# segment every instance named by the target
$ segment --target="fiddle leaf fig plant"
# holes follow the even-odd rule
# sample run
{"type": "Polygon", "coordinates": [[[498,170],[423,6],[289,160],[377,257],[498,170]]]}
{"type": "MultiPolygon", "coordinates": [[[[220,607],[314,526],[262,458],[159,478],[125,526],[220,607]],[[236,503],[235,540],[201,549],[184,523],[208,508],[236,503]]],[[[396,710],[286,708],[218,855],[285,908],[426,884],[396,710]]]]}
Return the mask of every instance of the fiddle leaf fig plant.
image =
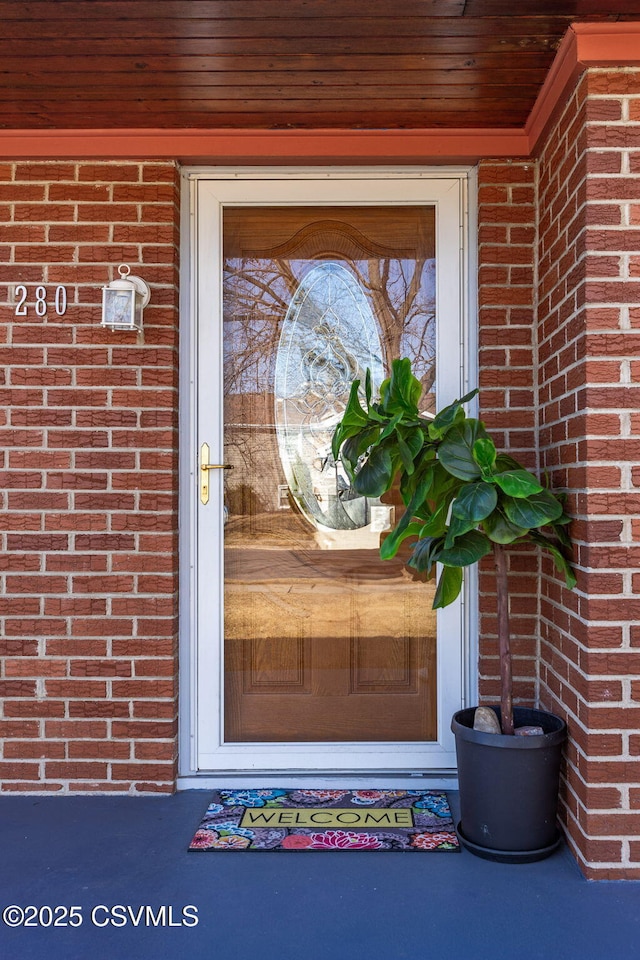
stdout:
{"type": "Polygon", "coordinates": [[[501,720],[503,734],[513,734],[513,718],[506,547],[530,541],[550,552],[569,589],[577,583],[566,553],[570,545],[563,495],[552,492],[510,455],[499,452],[481,420],[467,416],[462,406],[476,395],[477,389],[449,405],[433,417],[419,412],[422,385],[412,372],[409,358],[394,360],[390,377],[380,385],[380,399],[373,400],[371,378],[367,370],[362,406],[359,380],[354,380],[343,416],[334,433],[332,447],[334,460],[341,459],[354,490],[364,497],[379,498],[397,482],[406,510],[380,547],[381,558],[393,558],[404,541],[413,537],[409,566],[431,575],[441,565],[432,608],[444,608],[458,597],[463,583],[463,570],[492,552],[495,564],[501,685],[501,720]]]}

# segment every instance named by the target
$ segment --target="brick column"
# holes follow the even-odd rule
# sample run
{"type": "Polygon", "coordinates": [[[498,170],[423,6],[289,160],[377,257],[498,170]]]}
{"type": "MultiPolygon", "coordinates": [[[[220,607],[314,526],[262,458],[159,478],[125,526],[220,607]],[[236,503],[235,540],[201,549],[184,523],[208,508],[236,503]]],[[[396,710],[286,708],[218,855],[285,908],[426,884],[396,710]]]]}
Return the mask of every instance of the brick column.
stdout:
{"type": "Polygon", "coordinates": [[[164,791],[174,789],[176,748],[177,324],[177,171],[173,163],[22,162],[0,165],[0,214],[4,223],[0,275],[2,383],[0,503],[3,519],[0,541],[0,732],[3,752],[0,764],[0,789],[7,791],[164,791]],[[145,313],[145,343],[141,346],[134,335],[101,329],[101,286],[114,276],[119,262],[126,262],[152,286],[151,302],[145,313]],[[16,315],[14,289],[18,283],[27,287],[26,314],[16,315]],[[66,313],[55,312],[55,287],[65,286],[68,297],[66,313]],[[36,311],[36,287],[44,286],[45,299],[36,311]]]}

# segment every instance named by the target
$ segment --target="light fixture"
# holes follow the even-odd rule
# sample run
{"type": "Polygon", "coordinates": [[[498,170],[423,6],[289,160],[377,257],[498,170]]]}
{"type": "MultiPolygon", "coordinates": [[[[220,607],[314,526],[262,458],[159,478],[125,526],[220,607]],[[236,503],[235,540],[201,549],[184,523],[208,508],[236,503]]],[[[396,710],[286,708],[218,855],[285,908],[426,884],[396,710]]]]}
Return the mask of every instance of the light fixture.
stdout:
{"type": "Polygon", "coordinates": [[[143,324],[143,311],[150,299],[150,289],[147,283],[139,277],[130,275],[130,267],[126,264],[120,264],[118,268],[120,279],[113,280],[107,285],[103,287],[102,314],[102,326],[115,330],[129,330],[141,333],[143,324]]]}

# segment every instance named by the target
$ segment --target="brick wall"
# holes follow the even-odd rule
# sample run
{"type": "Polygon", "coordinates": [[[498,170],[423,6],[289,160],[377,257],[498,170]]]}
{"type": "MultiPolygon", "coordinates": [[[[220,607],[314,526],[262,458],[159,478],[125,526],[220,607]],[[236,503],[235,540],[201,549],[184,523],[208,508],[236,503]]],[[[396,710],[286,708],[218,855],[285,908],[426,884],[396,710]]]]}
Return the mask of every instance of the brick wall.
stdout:
{"type": "Polygon", "coordinates": [[[571,594],[560,585],[548,560],[544,558],[541,603],[541,700],[544,705],[567,718],[571,738],[567,754],[564,813],[571,845],[588,877],[640,877],[640,783],[640,684],[639,577],[634,572],[640,558],[638,513],[640,506],[640,361],[640,70],[592,70],[584,75],[555,128],[551,131],[540,159],[539,286],[539,395],[542,465],[549,470],[554,485],[569,489],[579,577],[578,589],[571,594]]]}
{"type": "MultiPolygon", "coordinates": [[[[536,244],[536,162],[484,161],[479,165],[479,357],[480,415],[500,446],[535,471],[537,467],[535,384],[536,345],[534,303],[536,244]]],[[[532,706],[537,700],[538,654],[538,558],[536,552],[527,547],[508,551],[514,692],[515,702],[532,706]]],[[[492,560],[487,557],[480,569],[480,700],[487,702],[499,701],[500,694],[494,569],[492,560]]]]}
{"type": "Polygon", "coordinates": [[[176,749],[177,611],[176,607],[177,221],[177,173],[174,163],[20,162],[0,165],[0,356],[0,504],[3,516],[0,538],[0,789],[7,791],[164,791],[173,789],[176,749]],[[152,286],[151,302],[145,313],[145,343],[139,345],[134,334],[107,332],[100,327],[101,286],[113,277],[119,262],[127,262],[152,286]],[[28,287],[27,315],[18,317],[12,288],[18,283],[28,287]],[[53,302],[56,286],[65,286],[69,305],[61,316],[53,302]],[[36,286],[46,289],[46,316],[36,315],[36,286]]]}

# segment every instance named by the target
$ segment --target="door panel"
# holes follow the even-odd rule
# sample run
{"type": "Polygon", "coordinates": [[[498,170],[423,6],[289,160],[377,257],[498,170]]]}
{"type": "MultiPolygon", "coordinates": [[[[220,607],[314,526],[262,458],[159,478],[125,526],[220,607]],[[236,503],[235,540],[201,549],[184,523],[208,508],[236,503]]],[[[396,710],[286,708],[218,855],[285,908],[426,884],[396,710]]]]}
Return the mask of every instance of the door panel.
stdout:
{"type": "Polygon", "coordinates": [[[433,205],[400,207],[227,208],[223,214],[225,396],[225,461],[234,468],[225,477],[227,518],[225,526],[225,741],[422,741],[436,739],[436,627],[431,605],[434,587],[410,576],[401,560],[383,563],[379,558],[380,541],[401,509],[397,494],[373,501],[356,494],[343,467],[331,457],[331,435],[344,409],[354,376],[364,380],[368,368],[376,391],[396,354],[410,355],[425,384],[425,411],[433,410],[435,370],[435,219],[433,205]]]}

